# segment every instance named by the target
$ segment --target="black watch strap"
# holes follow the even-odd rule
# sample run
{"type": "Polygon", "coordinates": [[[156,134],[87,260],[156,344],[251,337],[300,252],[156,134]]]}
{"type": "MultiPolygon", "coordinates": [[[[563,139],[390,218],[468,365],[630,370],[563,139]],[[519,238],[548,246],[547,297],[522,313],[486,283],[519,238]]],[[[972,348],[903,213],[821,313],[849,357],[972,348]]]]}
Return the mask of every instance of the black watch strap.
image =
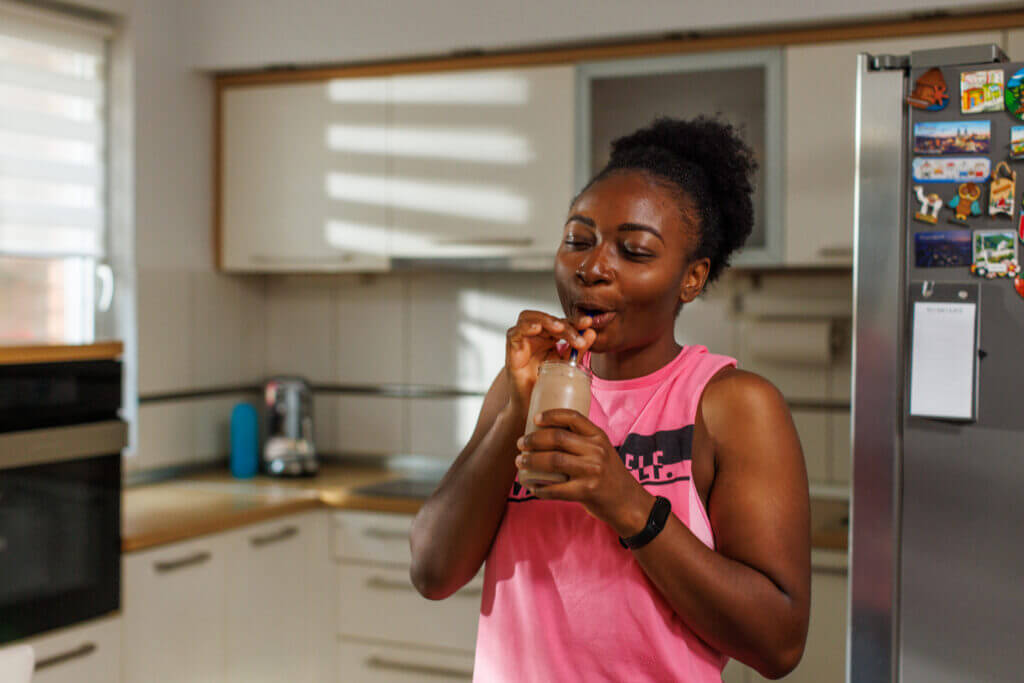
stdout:
{"type": "Polygon", "coordinates": [[[664,527],[671,512],[671,502],[665,497],[657,496],[645,526],[639,533],[624,539],[618,538],[622,547],[629,549],[637,549],[647,544],[657,536],[664,527]]]}

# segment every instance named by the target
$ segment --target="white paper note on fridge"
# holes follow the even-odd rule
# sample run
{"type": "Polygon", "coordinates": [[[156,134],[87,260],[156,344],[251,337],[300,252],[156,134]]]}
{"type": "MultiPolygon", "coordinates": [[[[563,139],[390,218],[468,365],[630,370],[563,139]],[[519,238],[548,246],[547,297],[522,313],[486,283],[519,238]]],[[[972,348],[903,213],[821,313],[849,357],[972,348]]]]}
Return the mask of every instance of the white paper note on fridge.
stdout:
{"type": "Polygon", "coordinates": [[[914,306],[911,367],[910,414],[915,416],[971,420],[974,416],[974,406],[976,343],[976,324],[977,305],[973,303],[935,302],[916,302],[914,306]]]}

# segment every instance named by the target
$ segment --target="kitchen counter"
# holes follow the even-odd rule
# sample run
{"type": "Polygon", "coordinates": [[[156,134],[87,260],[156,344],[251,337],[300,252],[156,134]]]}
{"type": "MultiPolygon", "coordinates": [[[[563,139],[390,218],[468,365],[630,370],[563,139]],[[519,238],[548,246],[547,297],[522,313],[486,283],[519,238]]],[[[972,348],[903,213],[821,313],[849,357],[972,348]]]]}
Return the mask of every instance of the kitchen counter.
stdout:
{"type": "Polygon", "coordinates": [[[42,363],[88,360],[112,360],[120,357],[123,352],[123,344],[118,341],[109,341],[90,344],[76,345],[6,345],[0,344],[0,365],[42,363]]]}
{"type": "MultiPolygon", "coordinates": [[[[377,468],[326,464],[315,478],[283,479],[260,476],[247,480],[234,479],[227,470],[215,470],[164,482],[125,488],[122,497],[122,552],[131,552],[243,526],[257,522],[320,507],[409,514],[415,514],[423,503],[421,499],[365,496],[354,493],[356,488],[402,477],[400,473],[377,468]]],[[[812,545],[815,549],[846,551],[848,536],[848,510],[846,501],[812,500],[812,545]]]]}
{"type": "Polygon", "coordinates": [[[381,469],[338,465],[324,465],[317,477],[301,479],[280,479],[261,476],[246,480],[234,479],[227,470],[218,470],[164,482],[125,488],[122,497],[122,552],[131,552],[243,526],[256,522],[324,506],[336,508],[411,514],[417,512],[422,502],[417,499],[359,496],[352,491],[356,488],[400,477],[399,473],[381,469]]]}

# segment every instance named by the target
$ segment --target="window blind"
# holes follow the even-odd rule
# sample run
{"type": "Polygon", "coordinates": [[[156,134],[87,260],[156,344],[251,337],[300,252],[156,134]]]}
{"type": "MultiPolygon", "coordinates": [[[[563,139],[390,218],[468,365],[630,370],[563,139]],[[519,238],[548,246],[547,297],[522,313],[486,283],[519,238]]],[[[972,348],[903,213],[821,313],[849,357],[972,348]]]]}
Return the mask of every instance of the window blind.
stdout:
{"type": "Polygon", "coordinates": [[[0,1],[0,255],[39,257],[89,257],[99,259],[104,255],[106,212],[106,37],[103,29],[89,22],[54,16],[0,1]]]}

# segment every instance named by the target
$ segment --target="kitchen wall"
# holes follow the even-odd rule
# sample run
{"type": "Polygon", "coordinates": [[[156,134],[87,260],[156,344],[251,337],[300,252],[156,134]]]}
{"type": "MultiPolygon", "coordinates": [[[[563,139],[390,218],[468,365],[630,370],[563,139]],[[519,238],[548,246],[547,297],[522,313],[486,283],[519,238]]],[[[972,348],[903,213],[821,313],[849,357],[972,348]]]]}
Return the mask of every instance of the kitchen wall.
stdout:
{"type": "Polygon", "coordinates": [[[394,58],[477,48],[518,48],[526,45],[621,38],[632,35],[656,35],[743,28],[762,30],[772,25],[822,23],[947,10],[963,11],[1013,5],[979,0],[866,0],[856,3],[828,0],[809,3],[804,0],[735,0],[731,2],[680,2],[676,0],[645,0],[641,3],[587,2],[576,0],[524,0],[480,3],[472,0],[396,1],[382,3],[371,0],[261,0],[258,4],[247,0],[188,0],[196,15],[198,36],[192,64],[215,69],[394,58]]]}
{"type": "MultiPolygon", "coordinates": [[[[482,401],[480,394],[450,398],[398,398],[369,396],[357,390],[364,385],[415,384],[459,389],[479,394],[486,390],[503,363],[505,332],[524,308],[560,313],[551,273],[489,273],[441,272],[350,277],[281,277],[268,279],[265,337],[268,373],[300,373],[320,385],[341,385],[340,389],[316,394],[317,442],[324,452],[371,454],[410,453],[449,462],[470,436],[482,401]]],[[[685,308],[676,325],[680,343],[706,345],[714,352],[738,357],[741,366],[769,377],[793,404],[793,415],[804,446],[810,476],[814,482],[842,487],[849,479],[849,348],[850,274],[827,271],[815,274],[728,274],[702,298],[685,308]],[[835,351],[819,359],[781,360],[759,356],[757,332],[767,323],[775,333],[817,324],[835,327],[839,337],[835,351]]]]}

